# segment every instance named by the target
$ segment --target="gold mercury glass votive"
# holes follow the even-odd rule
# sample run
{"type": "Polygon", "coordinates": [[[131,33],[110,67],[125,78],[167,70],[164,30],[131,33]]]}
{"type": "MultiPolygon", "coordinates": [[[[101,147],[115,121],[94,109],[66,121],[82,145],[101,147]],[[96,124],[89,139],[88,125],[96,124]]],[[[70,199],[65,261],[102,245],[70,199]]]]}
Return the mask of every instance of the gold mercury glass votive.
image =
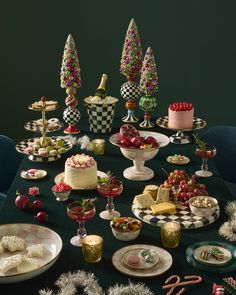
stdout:
{"type": "Polygon", "coordinates": [[[101,236],[95,235],[88,235],[83,239],[82,246],[82,250],[85,261],[91,263],[95,263],[100,261],[102,257],[103,247],[103,239],[101,236]]]}
{"type": "Polygon", "coordinates": [[[165,222],[161,227],[161,241],[163,246],[169,248],[174,248],[178,246],[179,244],[181,231],[181,227],[179,223],[175,222],[165,222]]]}
{"type": "Polygon", "coordinates": [[[95,155],[103,155],[105,152],[105,140],[103,139],[96,139],[92,140],[92,148],[95,155]]]}

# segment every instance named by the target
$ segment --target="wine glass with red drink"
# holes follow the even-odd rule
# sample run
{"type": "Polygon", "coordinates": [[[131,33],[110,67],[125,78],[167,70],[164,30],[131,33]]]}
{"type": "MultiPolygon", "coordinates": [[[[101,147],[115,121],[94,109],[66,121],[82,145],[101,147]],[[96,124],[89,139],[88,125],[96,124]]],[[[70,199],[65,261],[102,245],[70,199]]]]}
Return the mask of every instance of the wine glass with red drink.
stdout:
{"type": "Polygon", "coordinates": [[[213,173],[212,172],[208,170],[208,164],[207,164],[209,159],[215,157],[216,153],[216,149],[213,145],[205,144],[204,148],[198,147],[196,147],[195,151],[195,155],[201,157],[202,159],[202,161],[201,170],[196,171],[195,173],[197,176],[204,177],[209,177],[213,175],[213,173]]]}
{"type": "Polygon", "coordinates": [[[106,210],[102,211],[99,215],[102,219],[111,220],[116,217],[120,217],[120,213],[119,212],[115,210],[115,207],[113,202],[113,198],[118,196],[122,193],[123,189],[123,185],[121,181],[119,180],[114,176],[110,176],[108,175],[107,177],[99,178],[98,183],[98,190],[99,194],[105,197],[107,197],[108,202],[107,200],[106,210]]]}
{"type": "Polygon", "coordinates": [[[79,201],[75,201],[67,205],[67,214],[69,218],[77,222],[78,222],[79,226],[76,236],[72,237],[70,241],[72,245],[81,247],[82,245],[83,238],[87,235],[87,232],[85,226],[85,222],[93,218],[96,212],[95,206],[93,202],[91,200],[87,199],[88,200],[79,201]]]}

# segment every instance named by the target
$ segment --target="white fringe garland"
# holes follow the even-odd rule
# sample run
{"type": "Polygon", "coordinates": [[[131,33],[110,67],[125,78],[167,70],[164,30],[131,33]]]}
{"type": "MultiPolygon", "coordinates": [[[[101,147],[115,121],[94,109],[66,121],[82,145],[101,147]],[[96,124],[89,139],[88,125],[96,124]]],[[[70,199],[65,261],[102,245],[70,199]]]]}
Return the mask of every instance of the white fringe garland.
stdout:
{"type": "Polygon", "coordinates": [[[55,283],[55,284],[59,289],[55,294],[53,290],[47,288],[39,291],[39,295],[77,295],[77,288],[83,288],[83,295],[154,295],[154,293],[149,290],[143,283],[133,284],[130,280],[128,285],[120,285],[116,284],[116,285],[108,289],[107,293],[103,291],[101,287],[98,283],[98,281],[93,273],[88,273],[83,270],[78,271],[73,273],[69,272],[65,274],[62,274],[59,278],[55,283]]]}
{"type": "Polygon", "coordinates": [[[229,220],[222,225],[219,229],[219,234],[225,238],[230,241],[236,241],[236,201],[231,201],[233,202],[228,202],[226,206],[225,207],[225,211],[228,216],[229,216],[229,220]]]}

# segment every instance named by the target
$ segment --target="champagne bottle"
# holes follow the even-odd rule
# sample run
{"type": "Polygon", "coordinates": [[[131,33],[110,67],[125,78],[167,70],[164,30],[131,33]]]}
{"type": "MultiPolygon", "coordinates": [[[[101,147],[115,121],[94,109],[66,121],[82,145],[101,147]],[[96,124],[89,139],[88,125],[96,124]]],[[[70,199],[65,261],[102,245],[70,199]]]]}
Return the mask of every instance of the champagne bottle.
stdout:
{"type": "Polygon", "coordinates": [[[95,92],[95,96],[99,96],[101,99],[105,99],[106,95],[106,82],[108,77],[107,74],[102,74],[101,80],[100,83],[95,92]]]}

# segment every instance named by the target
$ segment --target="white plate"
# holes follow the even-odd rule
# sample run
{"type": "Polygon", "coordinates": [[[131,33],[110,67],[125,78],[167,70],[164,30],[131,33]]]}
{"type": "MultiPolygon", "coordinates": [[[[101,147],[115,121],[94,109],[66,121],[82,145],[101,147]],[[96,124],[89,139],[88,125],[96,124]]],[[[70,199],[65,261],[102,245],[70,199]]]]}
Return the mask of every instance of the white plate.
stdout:
{"type": "Polygon", "coordinates": [[[145,260],[140,254],[140,251],[144,249],[142,248],[138,248],[134,249],[131,249],[124,253],[123,257],[122,258],[123,263],[129,267],[137,269],[148,269],[153,267],[158,263],[160,259],[159,256],[156,251],[152,250],[151,249],[151,253],[153,261],[148,263],[145,260]],[[129,262],[128,259],[128,257],[131,255],[136,255],[140,258],[140,262],[138,265],[134,265],[129,262]]]}
{"type": "Polygon", "coordinates": [[[115,252],[112,257],[112,262],[115,268],[122,273],[123,273],[129,276],[138,277],[151,277],[163,274],[165,272],[170,268],[173,262],[172,256],[171,256],[169,252],[168,252],[162,248],[156,246],[144,244],[135,244],[137,245],[132,245],[124,247],[115,252]],[[156,252],[160,259],[158,263],[152,267],[147,269],[142,269],[132,268],[123,263],[123,259],[122,258],[123,256],[126,252],[138,248],[146,249],[150,250],[154,250],[156,252]]]}
{"type": "MultiPolygon", "coordinates": [[[[57,184],[64,181],[64,175],[65,173],[63,172],[59,174],[54,178],[54,182],[57,184]]],[[[96,185],[85,187],[72,187],[73,190],[90,190],[95,189],[97,188],[97,184],[94,184],[96,185]]],[[[103,172],[98,170],[97,172],[97,176],[100,177],[106,177],[107,175],[103,172]]]]}
{"type": "Polygon", "coordinates": [[[43,174],[39,177],[31,176],[29,175],[25,176],[25,172],[26,174],[28,170],[24,171],[25,170],[21,171],[20,176],[24,179],[31,180],[35,180],[43,178],[47,175],[47,172],[44,170],[37,169],[37,171],[41,172],[43,174]]]}
{"type": "Polygon", "coordinates": [[[168,163],[179,165],[184,165],[189,163],[190,161],[191,160],[187,157],[182,155],[183,159],[180,161],[175,161],[175,155],[171,156],[168,156],[166,159],[168,163]]]}
{"type": "MultiPolygon", "coordinates": [[[[36,276],[44,272],[48,269],[55,263],[58,258],[62,248],[62,241],[59,235],[54,231],[46,227],[38,225],[30,224],[17,224],[10,224],[0,225],[0,241],[3,236],[9,236],[14,235],[25,240],[28,247],[35,244],[43,244],[46,250],[46,252],[42,258],[37,258],[38,266],[36,269],[31,271],[22,273],[18,273],[16,269],[9,270],[7,273],[2,273],[0,270],[0,283],[13,283],[22,281],[27,280],[36,276]]],[[[5,250],[1,255],[0,253],[0,259],[9,256],[17,254],[25,254],[26,251],[19,251],[11,253],[5,250]]]]}
{"type": "Polygon", "coordinates": [[[194,258],[198,261],[204,264],[215,266],[219,266],[223,265],[227,263],[232,259],[232,255],[230,251],[228,249],[215,245],[217,246],[211,245],[204,245],[195,249],[194,254],[194,258]],[[217,248],[222,251],[224,255],[223,259],[218,260],[212,256],[210,255],[208,260],[206,260],[202,259],[200,255],[202,251],[208,251],[212,248],[217,248]]]}

